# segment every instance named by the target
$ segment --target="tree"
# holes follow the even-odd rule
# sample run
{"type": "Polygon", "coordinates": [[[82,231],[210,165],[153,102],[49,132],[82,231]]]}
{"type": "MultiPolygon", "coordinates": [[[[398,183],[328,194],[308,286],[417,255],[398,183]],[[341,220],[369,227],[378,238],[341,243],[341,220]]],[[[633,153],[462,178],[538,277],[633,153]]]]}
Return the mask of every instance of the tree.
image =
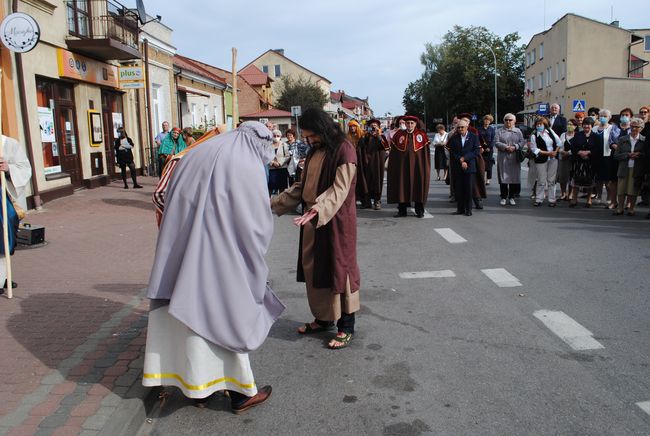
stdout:
{"type": "Polygon", "coordinates": [[[403,103],[405,111],[423,115],[426,109],[426,119],[438,118],[449,119],[459,112],[475,113],[480,117],[485,114],[494,112],[494,62],[491,52],[480,41],[488,45],[495,53],[497,60],[498,113],[500,117],[507,112],[516,113],[523,108],[524,70],[524,45],[517,45],[520,38],[517,33],[511,33],[502,38],[483,27],[455,27],[445,34],[440,44],[427,43],[420,59],[425,71],[420,78],[408,85],[404,92],[403,103]]]}
{"type": "Polygon", "coordinates": [[[276,102],[275,106],[280,109],[289,111],[292,106],[301,106],[302,111],[308,108],[314,107],[322,109],[329,100],[329,96],[325,94],[321,87],[315,83],[301,76],[295,79],[290,76],[285,75],[281,77],[281,86],[280,94],[276,102]]]}

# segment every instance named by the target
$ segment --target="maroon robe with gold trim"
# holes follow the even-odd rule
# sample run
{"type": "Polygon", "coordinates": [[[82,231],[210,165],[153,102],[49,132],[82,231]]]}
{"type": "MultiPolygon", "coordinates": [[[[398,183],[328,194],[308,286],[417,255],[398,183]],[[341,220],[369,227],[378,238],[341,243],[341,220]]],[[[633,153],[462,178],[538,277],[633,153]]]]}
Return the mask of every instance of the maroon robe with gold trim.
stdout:
{"type": "Polygon", "coordinates": [[[410,133],[402,129],[393,135],[389,158],[387,182],[387,203],[408,203],[413,202],[426,203],[428,198],[431,161],[429,139],[424,131],[417,129],[410,133]]]}

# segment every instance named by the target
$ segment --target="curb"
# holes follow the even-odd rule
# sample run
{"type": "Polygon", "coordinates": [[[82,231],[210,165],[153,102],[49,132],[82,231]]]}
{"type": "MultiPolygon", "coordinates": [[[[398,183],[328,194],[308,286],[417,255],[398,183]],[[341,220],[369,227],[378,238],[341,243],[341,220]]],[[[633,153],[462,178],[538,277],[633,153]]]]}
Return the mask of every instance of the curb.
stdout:
{"type": "Polygon", "coordinates": [[[137,382],[128,389],[127,394],[127,399],[122,400],[103,428],[98,434],[98,436],[128,436],[144,434],[143,429],[144,425],[147,424],[147,411],[151,411],[157,400],[157,389],[146,388],[139,383],[141,379],[139,377],[137,382]]]}

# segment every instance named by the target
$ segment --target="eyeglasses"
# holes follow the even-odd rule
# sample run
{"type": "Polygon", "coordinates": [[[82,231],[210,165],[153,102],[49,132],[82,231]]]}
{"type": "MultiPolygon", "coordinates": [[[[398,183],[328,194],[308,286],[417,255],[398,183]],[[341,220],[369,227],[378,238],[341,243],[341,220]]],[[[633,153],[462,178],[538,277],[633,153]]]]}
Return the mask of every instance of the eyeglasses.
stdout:
{"type": "Polygon", "coordinates": [[[639,111],[639,114],[648,114],[649,112],[645,110],[641,111],[639,111]]]}
{"type": "Polygon", "coordinates": [[[641,126],[636,125],[632,125],[631,128],[636,129],[641,129],[641,126]]]}
{"type": "Polygon", "coordinates": [[[506,119],[503,121],[508,122],[513,122],[516,120],[514,119],[506,119]]]}

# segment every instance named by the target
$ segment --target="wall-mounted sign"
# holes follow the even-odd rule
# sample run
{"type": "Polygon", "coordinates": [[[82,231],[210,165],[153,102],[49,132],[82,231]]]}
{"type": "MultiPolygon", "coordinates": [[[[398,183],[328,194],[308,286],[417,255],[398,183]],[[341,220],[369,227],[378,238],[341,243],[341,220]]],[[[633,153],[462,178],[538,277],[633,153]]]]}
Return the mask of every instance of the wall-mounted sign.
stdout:
{"type": "Polygon", "coordinates": [[[89,127],[90,135],[90,140],[91,146],[95,147],[99,147],[103,142],[103,130],[101,112],[94,110],[88,110],[89,127]]]}
{"type": "Polygon", "coordinates": [[[122,89],[135,89],[144,88],[144,82],[145,78],[144,73],[144,69],[141,67],[119,67],[119,71],[118,75],[120,87],[122,89]]]}
{"type": "Polygon", "coordinates": [[[122,113],[112,113],[113,130],[114,136],[115,139],[119,138],[118,129],[124,126],[122,113]]]}
{"type": "Polygon", "coordinates": [[[59,76],[96,84],[108,86],[115,88],[119,88],[117,67],[73,53],[64,49],[58,48],[57,50],[58,70],[59,76]]]}
{"type": "Polygon", "coordinates": [[[24,53],[28,52],[34,48],[40,39],[40,30],[36,21],[30,16],[24,13],[19,12],[8,15],[0,24],[0,39],[5,47],[12,51],[20,53],[24,53]]]}

